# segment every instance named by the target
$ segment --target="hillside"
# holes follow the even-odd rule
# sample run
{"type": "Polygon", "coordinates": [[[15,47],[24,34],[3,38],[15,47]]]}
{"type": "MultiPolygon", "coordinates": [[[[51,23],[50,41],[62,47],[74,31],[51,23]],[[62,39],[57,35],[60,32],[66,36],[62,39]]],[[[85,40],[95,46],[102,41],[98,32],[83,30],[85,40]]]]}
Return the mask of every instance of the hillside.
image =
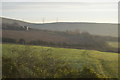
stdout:
{"type": "MultiPolygon", "coordinates": [[[[3,42],[10,42],[10,41],[14,41],[14,43],[20,43],[21,41],[20,40],[22,40],[24,44],[32,44],[32,45],[56,46],[56,47],[64,47],[64,48],[67,47],[67,48],[77,48],[77,49],[90,49],[91,50],[107,51],[107,52],[118,52],[118,49],[116,47],[111,47],[111,45],[109,45],[108,41],[111,41],[111,42],[117,42],[118,41],[118,38],[117,37],[112,37],[112,36],[106,36],[106,34],[108,34],[110,31],[111,33],[116,33],[117,34],[117,31],[114,31],[112,32],[112,30],[115,30],[116,29],[116,26],[112,26],[112,28],[110,28],[110,26],[107,26],[108,24],[104,24],[104,25],[106,25],[106,29],[105,29],[105,26],[104,26],[104,28],[102,28],[103,27],[103,24],[101,24],[102,26],[99,25],[100,23],[98,23],[98,26],[97,23],[95,23],[93,24],[93,23],[64,23],[62,22],[62,23],[33,24],[33,23],[27,23],[22,21],[14,20],[13,19],[6,19],[6,18],[2,18],[3,22],[2,22],[2,36],[0,36],[0,38],[3,38],[3,42]],[[100,35],[96,35],[96,34],[93,35],[91,32],[94,32],[95,31],[99,33],[99,31],[103,34],[105,34],[104,36],[100,34],[100,35]],[[87,31],[87,32],[83,31],[82,33],[81,30],[86,29],[86,30],[89,30],[89,31],[87,31]],[[94,26],[85,26],[89,24],[94,26]],[[39,26],[39,29],[36,28],[36,25],[39,26]],[[59,31],[58,30],[53,30],[57,28],[59,29],[59,31]],[[103,32],[100,31],[100,29],[103,29],[103,32]],[[80,30],[75,27],[77,27],[80,28],[80,30]],[[112,29],[112,30],[106,30],[106,29],[112,29]],[[50,26],[48,27],[49,29],[47,29],[47,26],[50,26]],[[31,25],[34,25],[34,27],[31,26],[31,25]],[[64,30],[62,30],[64,28],[64,30]],[[106,30],[106,31],[104,31],[104,30],[106,30]],[[71,29],[71,30],[68,30],[71,29]],[[93,30],[93,31],[90,30],[93,30]]],[[[109,24],[109,25],[115,25],[115,24],[109,24]]]]}
{"type": "Polygon", "coordinates": [[[75,22],[77,23],[73,22],[75,23],[69,22],[65,22],[51,23],[40,24],[30,23],[22,21],[11,19],[6,18],[2,18],[2,24],[12,24],[16,23],[20,25],[21,26],[29,26],[30,28],[37,29],[45,30],[60,31],[76,31],[76,30],[80,32],[87,32],[93,35],[109,36],[116,37],[118,36],[118,26],[117,24],[103,23],[94,23],[80,22],[75,22]]]}
{"type": "Polygon", "coordinates": [[[74,73],[78,70],[81,69],[86,66],[93,70],[96,74],[100,74],[101,76],[98,77],[103,78],[118,78],[118,54],[116,53],[112,54],[114,53],[103,52],[92,50],[86,50],[80,49],[82,50],[77,49],[73,49],[55,48],[51,47],[33,46],[17,45],[13,44],[3,44],[3,52],[2,56],[3,62],[3,77],[7,77],[8,78],[12,77],[27,78],[32,78],[36,77],[38,78],[42,77],[43,73],[45,78],[50,77],[56,77],[61,78],[65,77],[65,75],[66,74],[68,74],[69,74],[68,76],[66,75],[66,78],[67,77],[71,78],[72,77],[77,76],[78,73],[74,73]],[[61,75],[60,77],[59,72],[55,71],[57,69],[57,65],[59,68],[61,64],[62,70],[61,74],[63,74],[63,76],[61,75]],[[48,72],[41,72],[42,68],[42,65],[44,65],[44,70],[45,70],[48,72]],[[61,61],[59,62],[55,62],[56,60],[61,61]],[[51,70],[52,68],[52,72],[49,72],[50,69],[51,70]],[[63,62],[66,63],[63,65],[62,61],[63,62]],[[66,67],[62,67],[62,66],[66,65],[66,67]],[[43,62],[44,62],[44,64],[40,64],[43,62]],[[72,71],[72,73],[68,73],[71,71],[72,71]],[[54,71],[56,72],[54,75],[54,71]],[[75,70],[75,72],[73,71],[72,70],[75,70]],[[69,76],[70,74],[71,74],[71,76],[69,76]],[[48,57],[49,56],[51,57],[48,57]],[[49,66],[46,66],[47,65],[49,66]],[[69,68],[70,67],[72,68],[69,68]],[[58,75],[55,75],[56,74],[58,75]]]}
{"type": "Polygon", "coordinates": [[[64,47],[71,48],[84,49],[97,50],[111,52],[118,52],[118,49],[116,48],[110,47],[107,43],[107,41],[115,41],[113,42],[117,41],[117,38],[113,39],[115,38],[109,38],[109,36],[107,40],[107,37],[95,36],[88,33],[83,33],[79,34],[75,33],[59,32],[53,31],[40,30],[36,31],[37,30],[24,31],[8,30],[3,30],[2,33],[3,42],[10,42],[7,40],[12,39],[14,39],[15,42],[12,43],[18,43],[22,38],[25,42],[25,44],[39,45],[50,46],[62,47],[66,48],[64,47]]]}

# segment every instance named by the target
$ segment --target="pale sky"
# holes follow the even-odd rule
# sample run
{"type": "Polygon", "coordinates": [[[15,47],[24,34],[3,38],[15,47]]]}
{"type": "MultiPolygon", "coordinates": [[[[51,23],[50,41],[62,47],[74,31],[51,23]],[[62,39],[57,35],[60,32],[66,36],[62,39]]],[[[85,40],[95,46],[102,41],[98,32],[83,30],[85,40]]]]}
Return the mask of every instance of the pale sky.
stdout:
{"type": "Polygon", "coordinates": [[[69,0],[70,1],[72,2],[68,2],[68,0],[67,0],[63,0],[67,2],[53,2],[56,0],[46,0],[46,2],[43,2],[43,0],[34,0],[34,2],[30,2],[30,0],[23,0],[26,2],[17,2],[18,0],[3,0],[2,5],[2,15],[0,15],[1,16],[14,19],[23,20],[28,22],[37,23],[41,23],[43,18],[44,18],[45,22],[47,23],[51,22],[55,22],[58,17],[58,19],[59,22],[89,22],[106,23],[117,23],[118,21],[118,0],[91,0],[91,2],[87,0],[80,0],[82,1],[74,0],[77,2],[73,2],[73,0],[69,0]],[[51,1],[52,2],[47,2],[47,1],[51,1]],[[10,2],[10,1],[14,1],[12,2],[10,2]],[[42,2],[39,2],[40,1],[42,2]]]}
{"type": "Polygon", "coordinates": [[[0,0],[3,2],[118,2],[120,0],[0,0]]]}

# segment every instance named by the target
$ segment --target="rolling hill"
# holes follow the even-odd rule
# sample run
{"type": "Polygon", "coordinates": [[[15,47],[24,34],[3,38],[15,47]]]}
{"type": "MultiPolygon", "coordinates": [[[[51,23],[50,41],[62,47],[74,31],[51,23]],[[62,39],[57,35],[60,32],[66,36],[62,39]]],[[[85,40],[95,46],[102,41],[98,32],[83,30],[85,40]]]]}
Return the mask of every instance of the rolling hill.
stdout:
{"type": "Polygon", "coordinates": [[[46,30],[59,31],[74,31],[83,32],[87,32],[93,35],[108,36],[117,37],[118,35],[118,26],[117,24],[103,23],[95,23],[79,22],[66,22],[50,23],[40,24],[30,23],[18,20],[10,19],[6,18],[2,18],[2,16],[0,19],[2,19],[2,24],[15,24],[15,23],[21,26],[27,26],[34,29],[46,30]]]}
{"type": "Polygon", "coordinates": [[[118,31],[117,33],[118,28],[117,24],[99,23],[70,23],[66,22],[50,23],[40,24],[30,23],[18,20],[11,19],[5,18],[1,18],[2,20],[2,26],[0,26],[2,30],[2,36],[0,36],[1,37],[3,42],[1,46],[2,46],[2,62],[3,60],[2,67],[3,67],[2,72],[3,72],[2,77],[5,78],[52,78],[50,77],[59,78],[75,78],[82,77],[81,74],[85,75],[86,77],[86,73],[89,70],[85,71],[84,72],[84,67],[86,67],[90,70],[100,78],[118,78],[118,57],[119,53],[117,45],[118,37],[118,31]],[[75,48],[73,49],[68,49],[70,48],[75,48]],[[39,45],[37,46],[34,45],[39,45]]]}
{"type": "Polygon", "coordinates": [[[21,21],[10,19],[2,18],[2,36],[0,36],[2,39],[3,37],[3,42],[5,42],[9,40],[14,39],[15,43],[18,43],[21,39],[26,41],[24,42],[27,44],[29,44],[40,45],[44,43],[44,46],[48,45],[50,46],[63,47],[72,48],[96,50],[112,52],[118,52],[118,49],[116,48],[111,47],[107,42],[109,41],[113,42],[117,42],[118,38],[112,35],[110,36],[106,36],[107,34],[116,33],[117,35],[117,31],[114,29],[117,29],[116,26],[117,28],[116,24],[101,24],[99,22],[98,26],[97,23],[63,23],[56,23],[38,24],[28,23],[21,21]],[[29,30],[27,30],[27,26],[29,26],[29,30]],[[87,30],[87,33],[86,31],[80,32],[83,30],[87,30]],[[95,30],[97,32],[95,33],[94,32],[95,30]],[[103,32],[101,31],[99,30],[103,30],[103,32]],[[78,29],[79,27],[80,29],[80,30],[78,29]],[[92,33],[93,33],[95,34],[93,35],[92,33]],[[104,36],[102,35],[103,33],[104,35],[104,36]],[[111,30],[106,30],[109,29],[111,30]],[[106,25],[106,27],[104,26],[106,25]],[[38,26],[40,27],[37,27],[38,26]]]}

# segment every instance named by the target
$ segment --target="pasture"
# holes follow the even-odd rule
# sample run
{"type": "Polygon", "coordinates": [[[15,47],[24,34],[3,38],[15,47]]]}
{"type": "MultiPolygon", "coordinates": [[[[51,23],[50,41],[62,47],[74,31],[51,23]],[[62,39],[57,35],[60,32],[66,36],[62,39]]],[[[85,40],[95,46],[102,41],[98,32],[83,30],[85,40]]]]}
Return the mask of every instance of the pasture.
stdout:
{"type": "MultiPolygon", "coordinates": [[[[92,73],[91,77],[95,75],[96,76],[100,78],[118,78],[118,53],[103,52],[92,50],[74,49],[61,48],[49,47],[26,45],[8,44],[2,44],[2,58],[3,64],[2,62],[3,72],[3,78],[49,78],[53,77],[54,78],[62,78],[67,77],[71,78],[82,77],[83,79],[84,68],[92,73]]],[[[88,77],[90,77],[89,75],[88,77]]]]}

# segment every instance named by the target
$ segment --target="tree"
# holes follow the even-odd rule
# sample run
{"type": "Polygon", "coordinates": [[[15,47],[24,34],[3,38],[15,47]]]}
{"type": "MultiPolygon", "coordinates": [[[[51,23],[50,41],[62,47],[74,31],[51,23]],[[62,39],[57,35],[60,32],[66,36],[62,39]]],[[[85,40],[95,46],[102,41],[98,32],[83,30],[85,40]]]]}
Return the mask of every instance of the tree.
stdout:
{"type": "Polygon", "coordinates": [[[16,43],[16,40],[11,38],[2,38],[2,42],[12,43],[16,43]]]}
{"type": "Polygon", "coordinates": [[[19,39],[18,43],[23,44],[25,44],[25,40],[23,39],[19,39]]]}
{"type": "Polygon", "coordinates": [[[89,68],[88,67],[84,67],[82,71],[80,73],[80,78],[99,78],[99,75],[95,72],[89,68]]]}

